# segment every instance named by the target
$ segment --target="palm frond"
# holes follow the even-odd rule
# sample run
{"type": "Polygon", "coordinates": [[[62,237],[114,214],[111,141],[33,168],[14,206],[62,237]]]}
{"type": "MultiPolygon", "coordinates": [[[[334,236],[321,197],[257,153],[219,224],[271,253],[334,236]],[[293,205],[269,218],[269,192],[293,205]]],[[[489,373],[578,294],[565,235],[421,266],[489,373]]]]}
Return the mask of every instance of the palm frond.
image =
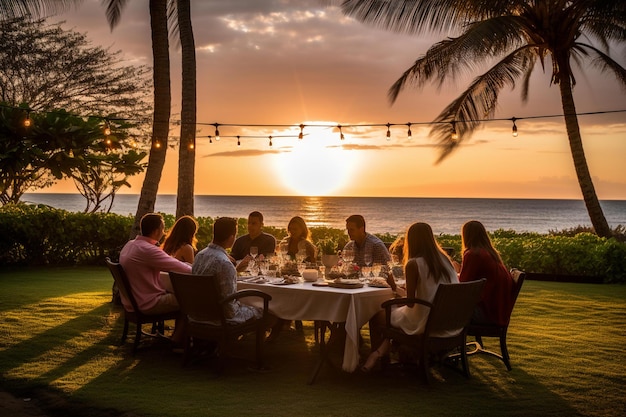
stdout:
{"type": "Polygon", "coordinates": [[[125,6],[128,0],[101,0],[101,4],[106,7],[106,16],[108,21],[111,28],[112,29],[117,26],[121,18],[121,13],[125,6]]]}
{"type": "Polygon", "coordinates": [[[436,138],[441,149],[441,153],[438,162],[442,160],[448,155],[464,140],[470,137],[477,127],[481,125],[483,120],[493,116],[497,107],[499,93],[505,86],[515,87],[515,80],[522,76],[528,77],[533,68],[536,57],[536,46],[524,46],[505,57],[485,73],[476,78],[471,84],[461,95],[445,108],[435,120],[436,125],[431,129],[430,135],[436,138]],[[458,140],[452,140],[450,136],[450,125],[453,121],[458,135],[458,140]]]}
{"type": "Polygon", "coordinates": [[[0,18],[5,19],[12,19],[25,16],[44,17],[49,16],[56,13],[70,9],[73,6],[78,6],[83,0],[58,0],[54,1],[34,0],[14,0],[12,1],[0,1],[0,18]]]}
{"type": "Polygon", "coordinates": [[[591,65],[599,69],[604,72],[606,71],[611,72],[615,75],[622,88],[626,89],[626,68],[616,61],[610,56],[601,50],[589,44],[577,43],[576,49],[585,50],[594,54],[595,58],[590,61],[591,65]]]}
{"type": "Polygon", "coordinates": [[[444,40],[435,44],[407,70],[403,74],[391,87],[388,92],[388,96],[391,103],[395,102],[400,92],[409,84],[421,88],[429,81],[436,80],[439,88],[449,79],[454,80],[460,73],[478,70],[481,65],[489,59],[495,59],[504,53],[508,53],[522,46],[526,39],[523,35],[524,31],[524,20],[516,16],[508,16],[490,19],[470,25],[461,36],[444,40]]]}
{"type": "Polygon", "coordinates": [[[524,3],[516,0],[491,0],[487,2],[482,0],[345,0],[339,3],[343,13],[365,23],[388,30],[404,33],[417,34],[429,31],[444,32],[450,32],[471,22],[500,15],[507,15],[519,7],[518,3],[524,3]]]}

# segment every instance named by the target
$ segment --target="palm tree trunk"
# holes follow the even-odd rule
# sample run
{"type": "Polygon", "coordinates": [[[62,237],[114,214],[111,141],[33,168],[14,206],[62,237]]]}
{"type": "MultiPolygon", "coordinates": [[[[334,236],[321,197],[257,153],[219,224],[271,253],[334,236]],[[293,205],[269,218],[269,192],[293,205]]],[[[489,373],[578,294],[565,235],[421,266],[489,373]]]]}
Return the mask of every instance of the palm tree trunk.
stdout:
{"type": "Polygon", "coordinates": [[[181,122],[179,156],[177,200],[176,217],[194,214],[194,198],[196,119],[196,66],[195,45],[190,13],[190,0],[177,0],[177,11],[182,53],[182,89],[181,122]]]}
{"type": "Polygon", "coordinates": [[[140,231],[140,221],[142,216],[154,211],[155,203],[166,155],[171,107],[170,71],[167,17],[167,0],[150,0],[151,27],[152,35],[153,65],[154,95],[154,112],[152,142],[147,169],[143,183],[133,228],[129,237],[134,238],[140,231]]]}
{"type": "Polygon", "coordinates": [[[570,77],[565,76],[560,78],[559,83],[567,133],[575,169],[586,207],[593,227],[597,235],[601,237],[611,237],[612,233],[599,202],[595,190],[588,167],[583,147],[573,96],[570,77]]]}

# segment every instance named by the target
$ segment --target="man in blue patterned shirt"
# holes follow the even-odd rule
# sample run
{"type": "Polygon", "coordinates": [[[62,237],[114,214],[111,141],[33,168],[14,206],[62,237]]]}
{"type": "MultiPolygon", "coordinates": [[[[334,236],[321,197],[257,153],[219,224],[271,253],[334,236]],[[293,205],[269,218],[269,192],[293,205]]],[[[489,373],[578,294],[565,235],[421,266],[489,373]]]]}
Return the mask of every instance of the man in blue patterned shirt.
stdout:
{"type": "MultiPolygon", "coordinates": [[[[229,296],[237,291],[237,273],[235,267],[225,249],[231,248],[235,240],[237,233],[237,222],[235,218],[221,217],[216,220],[214,224],[214,234],[212,243],[196,255],[192,269],[192,274],[211,275],[217,277],[222,298],[229,296]]],[[[242,323],[253,318],[262,318],[262,311],[255,307],[242,304],[238,300],[233,300],[228,303],[225,308],[225,315],[228,321],[234,323],[242,323]]]]}

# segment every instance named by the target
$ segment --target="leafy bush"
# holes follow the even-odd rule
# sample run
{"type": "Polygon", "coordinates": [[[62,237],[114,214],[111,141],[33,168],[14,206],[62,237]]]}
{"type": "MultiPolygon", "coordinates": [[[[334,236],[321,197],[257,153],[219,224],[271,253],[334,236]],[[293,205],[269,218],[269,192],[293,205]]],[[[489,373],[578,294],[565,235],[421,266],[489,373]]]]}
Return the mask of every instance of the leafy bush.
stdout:
{"type": "MultiPolygon", "coordinates": [[[[8,204],[0,208],[0,266],[43,265],[69,265],[102,263],[105,256],[117,258],[121,249],[126,242],[134,220],[132,216],[100,213],[90,214],[69,212],[42,205],[8,204]]],[[[605,239],[585,231],[570,236],[569,233],[557,234],[519,233],[509,230],[498,230],[490,234],[493,242],[508,267],[515,267],[527,272],[598,277],[603,277],[605,282],[626,283],[626,244],[615,238],[605,239]]],[[[323,242],[334,242],[337,248],[342,248],[349,238],[343,230],[324,227],[311,227],[312,241],[319,246],[323,242]]],[[[207,217],[198,217],[199,230],[197,236],[199,250],[205,247],[211,242],[214,219],[207,217]]],[[[438,235],[437,239],[441,246],[453,248],[455,261],[461,262],[461,237],[457,235],[438,235]]],[[[287,234],[285,229],[265,226],[265,231],[280,240],[287,234]]],[[[241,217],[238,221],[240,235],[247,233],[247,219],[241,217]]],[[[174,215],[163,214],[167,229],[172,227],[175,221],[174,215]]],[[[395,235],[378,235],[386,241],[394,241],[395,235]]]]}

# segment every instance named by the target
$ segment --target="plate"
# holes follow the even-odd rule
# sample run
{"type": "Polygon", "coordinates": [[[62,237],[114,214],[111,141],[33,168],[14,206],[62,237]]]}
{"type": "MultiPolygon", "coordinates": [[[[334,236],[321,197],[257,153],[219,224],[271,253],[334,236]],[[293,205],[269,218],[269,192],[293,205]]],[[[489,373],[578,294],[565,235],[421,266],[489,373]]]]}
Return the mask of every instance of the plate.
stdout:
{"type": "Polygon", "coordinates": [[[276,285],[291,285],[295,284],[295,282],[291,282],[283,280],[281,281],[274,282],[271,284],[276,285]]]}
{"type": "Polygon", "coordinates": [[[312,283],[312,286],[321,287],[325,287],[329,286],[329,283],[327,282],[316,282],[312,283]]]}
{"type": "Polygon", "coordinates": [[[354,283],[336,282],[330,282],[329,281],[328,286],[336,288],[352,289],[359,288],[363,287],[363,283],[358,282],[354,283]]]}

